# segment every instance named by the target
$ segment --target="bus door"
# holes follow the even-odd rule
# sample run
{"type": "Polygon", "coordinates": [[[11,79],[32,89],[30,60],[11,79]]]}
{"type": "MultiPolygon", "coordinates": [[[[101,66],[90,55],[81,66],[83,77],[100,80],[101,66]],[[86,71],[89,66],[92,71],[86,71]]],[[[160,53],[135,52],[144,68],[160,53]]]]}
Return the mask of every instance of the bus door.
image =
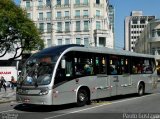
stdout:
{"type": "Polygon", "coordinates": [[[108,74],[110,75],[109,78],[111,90],[110,89],[111,95],[112,96],[119,94],[118,93],[118,87],[119,79],[118,75],[119,73],[119,69],[118,68],[120,64],[119,57],[118,55],[110,55],[109,57],[109,61],[108,74]]]}
{"type": "Polygon", "coordinates": [[[110,92],[109,83],[107,72],[107,68],[106,65],[107,67],[106,60],[107,62],[106,57],[105,55],[97,55],[95,58],[95,62],[94,73],[97,75],[96,80],[97,78],[96,84],[97,82],[97,88],[96,86],[97,92],[97,98],[102,98],[110,96],[110,92]]]}
{"type": "Polygon", "coordinates": [[[111,96],[114,96],[118,94],[118,84],[119,82],[118,75],[110,75],[109,78],[109,84],[111,96]]]}
{"type": "Polygon", "coordinates": [[[108,75],[104,74],[98,74],[97,77],[97,98],[102,98],[111,96],[110,95],[110,89],[109,84],[108,75]]]}
{"type": "Polygon", "coordinates": [[[129,61],[130,63],[129,57],[121,57],[120,59],[119,74],[119,79],[118,90],[118,94],[124,94],[131,93],[132,89],[132,83],[130,73],[129,61]]]}
{"type": "Polygon", "coordinates": [[[121,74],[123,75],[119,75],[119,81],[118,88],[118,92],[119,96],[121,94],[127,94],[131,93],[132,89],[132,84],[130,74],[121,74]]]}

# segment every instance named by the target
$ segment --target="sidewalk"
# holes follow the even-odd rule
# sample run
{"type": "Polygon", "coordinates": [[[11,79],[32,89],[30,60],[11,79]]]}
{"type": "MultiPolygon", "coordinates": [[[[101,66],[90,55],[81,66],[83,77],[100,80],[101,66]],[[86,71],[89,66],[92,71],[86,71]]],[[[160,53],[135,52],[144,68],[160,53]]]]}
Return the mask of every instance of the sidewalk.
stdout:
{"type": "Polygon", "coordinates": [[[15,101],[16,99],[16,87],[13,91],[11,88],[7,88],[7,91],[5,92],[4,88],[2,88],[0,94],[0,104],[3,103],[12,102],[10,101],[15,101]]]}

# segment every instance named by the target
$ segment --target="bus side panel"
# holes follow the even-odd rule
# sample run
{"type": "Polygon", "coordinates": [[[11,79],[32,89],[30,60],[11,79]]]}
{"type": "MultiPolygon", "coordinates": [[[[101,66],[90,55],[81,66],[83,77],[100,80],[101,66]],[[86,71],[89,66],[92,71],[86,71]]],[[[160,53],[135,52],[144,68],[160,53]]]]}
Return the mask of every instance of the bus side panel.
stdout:
{"type": "Polygon", "coordinates": [[[53,105],[63,104],[72,103],[76,102],[77,100],[77,95],[78,89],[82,87],[83,86],[87,87],[88,89],[89,87],[90,94],[90,98],[91,100],[94,99],[105,97],[107,97],[103,95],[107,95],[107,92],[104,92],[106,93],[102,95],[104,96],[99,97],[99,95],[97,93],[97,87],[100,87],[100,85],[98,85],[97,80],[97,76],[85,76],[87,77],[78,78],[67,82],[57,87],[53,90],[53,105]],[[76,81],[77,80],[79,81],[76,81]]]}

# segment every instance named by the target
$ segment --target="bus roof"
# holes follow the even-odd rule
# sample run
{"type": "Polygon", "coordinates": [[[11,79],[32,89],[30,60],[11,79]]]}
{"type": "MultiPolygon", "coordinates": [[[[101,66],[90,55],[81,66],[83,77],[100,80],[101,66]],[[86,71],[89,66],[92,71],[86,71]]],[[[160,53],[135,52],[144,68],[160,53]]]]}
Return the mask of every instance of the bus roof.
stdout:
{"type": "Polygon", "coordinates": [[[112,54],[120,55],[131,56],[146,57],[154,58],[154,55],[144,54],[132,52],[123,50],[119,50],[118,48],[118,50],[104,47],[91,47],[89,46],[87,47],[83,45],[73,44],[67,44],[69,45],[64,45],[54,46],[44,49],[37,53],[44,54],[52,54],[56,52],[57,53],[61,53],[67,50],[70,51],[79,51],[90,52],[97,53],[112,54]]]}

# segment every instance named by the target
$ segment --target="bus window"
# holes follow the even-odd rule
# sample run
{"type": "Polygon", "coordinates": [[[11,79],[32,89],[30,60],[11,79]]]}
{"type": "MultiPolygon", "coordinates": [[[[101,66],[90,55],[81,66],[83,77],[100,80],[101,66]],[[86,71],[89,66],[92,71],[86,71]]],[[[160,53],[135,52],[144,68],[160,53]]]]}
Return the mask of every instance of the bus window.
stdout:
{"type": "Polygon", "coordinates": [[[68,80],[73,77],[73,59],[72,52],[68,52],[70,53],[65,54],[62,58],[59,64],[56,72],[55,83],[55,84],[68,80]]]}
{"type": "Polygon", "coordinates": [[[74,61],[75,67],[74,65],[75,70],[74,68],[75,74],[77,76],[93,75],[94,74],[93,69],[93,59],[92,54],[86,53],[76,52],[74,57],[74,61]]]}
{"type": "Polygon", "coordinates": [[[109,59],[109,74],[110,74],[113,75],[111,74],[115,75],[120,74],[120,64],[118,56],[111,55],[109,59]]]}
{"type": "Polygon", "coordinates": [[[94,68],[95,74],[106,74],[107,73],[106,64],[106,57],[104,56],[96,56],[95,59],[95,67],[94,68]]]}
{"type": "Polygon", "coordinates": [[[139,57],[133,57],[132,60],[132,73],[135,74],[149,74],[153,72],[153,66],[154,68],[153,64],[154,66],[152,59],[150,59],[139,57]]]}
{"type": "Polygon", "coordinates": [[[129,67],[130,61],[128,57],[121,57],[121,72],[122,74],[126,74],[130,73],[130,68],[129,67]]]}

